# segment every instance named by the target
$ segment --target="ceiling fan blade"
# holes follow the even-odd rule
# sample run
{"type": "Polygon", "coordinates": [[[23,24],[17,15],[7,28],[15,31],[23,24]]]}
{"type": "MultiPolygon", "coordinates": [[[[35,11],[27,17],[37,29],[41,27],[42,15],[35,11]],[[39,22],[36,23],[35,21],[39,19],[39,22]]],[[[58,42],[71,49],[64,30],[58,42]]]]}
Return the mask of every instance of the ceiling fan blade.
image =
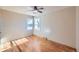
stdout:
{"type": "Polygon", "coordinates": [[[39,13],[41,13],[43,12],[38,10],[39,13]]]}
{"type": "Polygon", "coordinates": [[[43,8],[38,8],[41,9],[45,9],[43,8]]]}

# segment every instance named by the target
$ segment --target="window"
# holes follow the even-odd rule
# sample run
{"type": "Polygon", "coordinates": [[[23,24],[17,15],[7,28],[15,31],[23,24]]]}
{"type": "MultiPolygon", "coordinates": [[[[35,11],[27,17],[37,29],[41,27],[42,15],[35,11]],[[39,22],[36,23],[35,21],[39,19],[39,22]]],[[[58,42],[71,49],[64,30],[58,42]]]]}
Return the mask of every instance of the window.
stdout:
{"type": "Polygon", "coordinates": [[[40,30],[40,19],[36,17],[34,19],[34,27],[36,30],[40,30]]]}
{"type": "Polygon", "coordinates": [[[27,30],[32,30],[33,28],[33,20],[28,20],[27,23],[27,30]]]}
{"type": "Polygon", "coordinates": [[[33,18],[35,19],[29,19],[27,22],[27,30],[31,30],[35,29],[36,30],[40,30],[40,18],[36,17],[33,18]],[[33,29],[33,27],[34,27],[34,28],[33,29]]]}

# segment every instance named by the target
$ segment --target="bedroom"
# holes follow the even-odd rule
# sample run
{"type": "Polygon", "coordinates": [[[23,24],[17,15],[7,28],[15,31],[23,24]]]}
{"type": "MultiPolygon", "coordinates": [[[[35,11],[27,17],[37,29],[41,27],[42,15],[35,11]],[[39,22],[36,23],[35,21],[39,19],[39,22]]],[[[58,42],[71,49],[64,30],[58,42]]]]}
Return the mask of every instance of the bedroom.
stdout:
{"type": "Polygon", "coordinates": [[[61,52],[65,51],[64,52],[68,51],[72,52],[70,51],[76,52],[74,51],[79,51],[78,42],[79,41],[78,36],[78,19],[79,7],[69,6],[4,6],[2,7],[1,5],[0,10],[0,39],[1,37],[0,42],[0,50],[3,51],[8,52],[6,51],[15,52],[19,51],[22,52],[26,52],[26,50],[30,52],[37,52],[41,51],[40,52],[44,51],[47,52],[47,51],[54,52],[61,52]],[[37,9],[42,9],[41,12],[37,9]],[[27,44],[28,43],[28,48],[26,48],[27,44]],[[33,8],[37,8],[35,9],[33,11],[33,8]],[[29,44],[27,41],[30,41],[29,44]],[[42,42],[42,43],[39,42],[43,41],[42,42]],[[33,39],[35,40],[30,40],[33,39]],[[47,49],[48,48],[50,49],[47,49]]]}

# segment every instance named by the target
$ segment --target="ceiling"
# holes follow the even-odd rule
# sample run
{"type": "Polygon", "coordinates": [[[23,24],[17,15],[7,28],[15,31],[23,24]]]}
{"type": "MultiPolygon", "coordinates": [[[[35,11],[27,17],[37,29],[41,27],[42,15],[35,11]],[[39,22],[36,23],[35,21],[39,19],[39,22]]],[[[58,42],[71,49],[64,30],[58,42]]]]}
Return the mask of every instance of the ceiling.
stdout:
{"type": "MultiPolygon", "coordinates": [[[[32,11],[30,10],[32,10],[31,6],[0,6],[1,9],[4,9],[10,11],[19,13],[24,14],[35,16],[41,15],[41,13],[35,13],[32,11]]],[[[49,13],[61,10],[65,8],[68,8],[70,6],[39,6],[42,7],[44,8],[42,15],[43,14],[49,13]]]]}

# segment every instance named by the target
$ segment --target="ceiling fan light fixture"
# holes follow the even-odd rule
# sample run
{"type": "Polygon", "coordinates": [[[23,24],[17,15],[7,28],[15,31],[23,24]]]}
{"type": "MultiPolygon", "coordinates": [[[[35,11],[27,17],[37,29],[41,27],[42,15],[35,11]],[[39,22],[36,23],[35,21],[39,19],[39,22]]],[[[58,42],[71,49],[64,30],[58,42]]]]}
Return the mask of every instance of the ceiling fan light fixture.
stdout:
{"type": "Polygon", "coordinates": [[[37,11],[33,11],[34,14],[37,14],[39,12],[37,11]]]}

